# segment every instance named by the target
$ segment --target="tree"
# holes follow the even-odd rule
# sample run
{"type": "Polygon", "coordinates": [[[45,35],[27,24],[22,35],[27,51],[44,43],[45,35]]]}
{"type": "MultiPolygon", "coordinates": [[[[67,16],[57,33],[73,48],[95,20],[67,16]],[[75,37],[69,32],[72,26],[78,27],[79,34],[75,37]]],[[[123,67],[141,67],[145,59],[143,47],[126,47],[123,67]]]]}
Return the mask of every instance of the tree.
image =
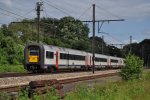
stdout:
{"type": "Polygon", "coordinates": [[[24,46],[21,45],[16,43],[13,38],[8,36],[9,37],[6,37],[2,39],[0,47],[1,47],[0,52],[1,50],[1,53],[0,57],[1,55],[0,62],[3,64],[7,64],[5,63],[13,64],[17,64],[22,63],[23,59],[23,50],[24,46]]]}
{"type": "Polygon", "coordinates": [[[144,60],[144,65],[147,65],[149,61],[148,61],[150,53],[150,39],[146,39],[144,40],[139,43],[133,43],[129,45],[127,45],[123,47],[123,51],[125,55],[129,53],[130,51],[130,45],[132,48],[131,53],[139,57],[144,60]]]}
{"type": "Polygon", "coordinates": [[[143,69],[143,60],[142,60],[138,57],[134,55],[128,54],[126,57],[125,61],[125,65],[121,70],[120,74],[122,78],[122,79],[127,80],[139,79],[141,77],[143,69]]]}
{"type": "Polygon", "coordinates": [[[63,17],[65,18],[61,18],[58,25],[59,31],[58,29],[59,35],[58,33],[58,38],[62,40],[61,41],[68,45],[70,45],[70,48],[76,49],[80,49],[78,48],[81,47],[80,50],[83,49],[81,50],[86,50],[87,47],[83,47],[86,46],[87,46],[89,42],[88,43],[88,38],[89,28],[81,22],[78,20],[76,20],[72,17],[63,17]],[[84,45],[83,44],[84,41],[84,45]]]}
{"type": "Polygon", "coordinates": [[[121,50],[114,46],[107,46],[108,50],[108,53],[110,56],[123,57],[123,55],[121,51],[121,50]]]}

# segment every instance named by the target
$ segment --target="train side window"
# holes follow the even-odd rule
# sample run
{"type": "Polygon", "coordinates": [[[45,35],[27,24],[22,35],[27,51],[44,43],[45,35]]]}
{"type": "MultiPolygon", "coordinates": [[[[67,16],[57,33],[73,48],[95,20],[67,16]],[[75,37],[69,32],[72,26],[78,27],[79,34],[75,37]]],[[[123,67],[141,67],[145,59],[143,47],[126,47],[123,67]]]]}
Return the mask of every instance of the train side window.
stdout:
{"type": "Polygon", "coordinates": [[[85,60],[85,56],[80,56],[80,60],[85,60]]]}
{"type": "MultiPolygon", "coordinates": [[[[85,60],[85,56],[76,55],[70,54],[69,55],[69,60],[85,60]]],[[[68,57],[67,54],[66,57],[68,57]]]]}
{"type": "Polygon", "coordinates": [[[67,58],[68,54],[60,53],[60,59],[67,59],[68,57],[67,58]]]}
{"type": "Polygon", "coordinates": [[[105,58],[100,58],[100,62],[107,62],[107,59],[105,58]]]}
{"type": "Polygon", "coordinates": [[[97,58],[96,56],[95,61],[102,62],[107,62],[107,59],[103,58],[97,58]]]}
{"type": "Polygon", "coordinates": [[[60,59],[64,59],[64,54],[62,53],[60,53],[60,59]]]}
{"type": "Polygon", "coordinates": [[[111,58],[111,62],[116,63],[118,63],[118,60],[112,59],[111,58]]]}
{"type": "Polygon", "coordinates": [[[46,58],[54,58],[54,53],[49,51],[46,51],[46,58]]]}

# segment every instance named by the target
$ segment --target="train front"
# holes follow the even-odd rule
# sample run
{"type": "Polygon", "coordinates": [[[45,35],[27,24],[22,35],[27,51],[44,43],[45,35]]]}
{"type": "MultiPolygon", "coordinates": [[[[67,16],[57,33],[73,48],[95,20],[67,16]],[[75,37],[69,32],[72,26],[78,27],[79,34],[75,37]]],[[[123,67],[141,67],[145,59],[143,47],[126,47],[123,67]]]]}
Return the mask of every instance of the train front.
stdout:
{"type": "Polygon", "coordinates": [[[42,70],[42,68],[44,61],[44,57],[43,59],[44,55],[44,49],[42,45],[38,44],[30,44],[26,45],[26,46],[24,50],[24,68],[29,71],[36,72],[42,70]]]}

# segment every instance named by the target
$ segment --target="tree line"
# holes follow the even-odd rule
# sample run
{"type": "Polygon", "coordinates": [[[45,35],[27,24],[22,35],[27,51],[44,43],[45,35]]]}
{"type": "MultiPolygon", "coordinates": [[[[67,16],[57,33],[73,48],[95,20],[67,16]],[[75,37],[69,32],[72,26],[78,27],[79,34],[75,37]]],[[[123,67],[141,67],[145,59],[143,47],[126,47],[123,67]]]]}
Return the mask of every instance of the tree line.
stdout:
{"type": "MultiPolygon", "coordinates": [[[[59,19],[53,18],[41,18],[40,23],[40,42],[45,44],[52,45],[80,50],[85,50],[83,51],[91,52],[92,50],[92,38],[94,37],[89,37],[89,31],[90,31],[87,25],[82,23],[80,20],[76,20],[75,18],[68,16],[69,17],[64,17],[59,19]]],[[[7,25],[2,25],[0,28],[0,38],[1,36],[0,43],[0,64],[18,64],[22,63],[23,59],[23,52],[24,46],[28,43],[33,43],[37,41],[37,20],[36,18],[34,19],[25,19],[18,23],[11,23],[7,25]]],[[[105,41],[103,41],[101,37],[96,36],[95,39],[95,46],[96,44],[95,51],[97,53],[102,53],[102,44],[103,46],[103,54],[109,55],[111,56],[124,57],[129,51],[129,49],[130,45],[126,45],[122,50],[114,46],[110,46],[105,43],[105,41]]],[[[145,63],[149,62],[148,61],[148,54],[150,54],[150,39],[146,39],[148,40],[144,40],[138,44],[139,43],[135,43],[131,44],[132,46],[132,53],[138,56],[143,58],[145,63]],[[137,48],[142,45],[143,50],[138,52],[137,48]],[[142,52],[142,56],[141,57],[141,52],[142,52]]]]}

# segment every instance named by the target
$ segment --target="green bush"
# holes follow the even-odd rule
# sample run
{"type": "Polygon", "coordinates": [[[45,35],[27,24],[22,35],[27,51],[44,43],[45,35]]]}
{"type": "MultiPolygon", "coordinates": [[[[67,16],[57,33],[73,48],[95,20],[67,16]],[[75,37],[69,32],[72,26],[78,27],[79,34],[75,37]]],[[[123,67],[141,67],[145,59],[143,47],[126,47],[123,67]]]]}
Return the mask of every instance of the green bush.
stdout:
{"type": "Polygon", "coordinates": [[[10,100],[10,97],[7,93],[3,92],[5,93],[0,93],[0,100],[10,100]]]}
{"type": "Polygon", "coordinates": [[[134,55],[128,54],[126,57],[125,61],[125,65],[121,70],[120,74],[122,78],[122,79],[127,80],[139,79],[141,77],[143,69],[143,60],[142,60],[138,57],[134,55]]]}
{"type": "Polygon", "coordinates": [[[0,65],[0,73],[11,72],[26,72],[26,71],[23,66],[24,65],[15,65],[3,64],[4,65],[0,65]]]}
{"type": "Polygon", "coordinates": [[[150,72],[146,72],[145,75],[146,76],[142,76],[142,80],[124,81],[113,82],[100,84],[98,83],[91,85],[83,84],[79,84],[75,89],[75,90],[67,94],[64,100],[149,100],[150,96],[150,72]]]}

